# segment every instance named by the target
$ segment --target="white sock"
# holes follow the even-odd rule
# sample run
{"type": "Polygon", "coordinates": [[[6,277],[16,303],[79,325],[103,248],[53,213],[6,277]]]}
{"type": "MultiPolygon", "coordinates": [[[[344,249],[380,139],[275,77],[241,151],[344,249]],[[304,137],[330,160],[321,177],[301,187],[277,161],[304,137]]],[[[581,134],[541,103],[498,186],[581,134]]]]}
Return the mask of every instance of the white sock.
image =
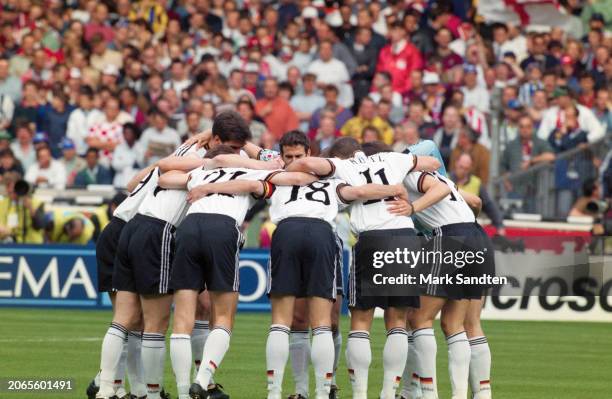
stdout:
{"type": "Polygon", "coordinates": [[[160,399],[160,393],[163,383],[165,357],[166,347],[164,335],[157,333],[151,333],[143,332],[142,349],[143,375],[147,390],[147,399],[160,399]]]}
{"type": "Polygon", "coordinates": [[[316,399],[328,399],[330,391],[334,364],[334,344],[332,334],[331,327],[327,326],[321,326],[313,329],[313,337],[311,353],[311,357],[314,370],[316,383],[315,394],[316,399]]]}
{"type": "Polygon", "coordinates": [[[146,396],[146,386],[143,377],[143,370],[141,349],[142,347],[142,332],[138,331],[130,331],[128,337],[127,349],[128,349],[126,365],[127,363],[127,370],[130,388],[130,392],[138,397],[146,396]]]}
{"type": "Polygon", "coordinates": [[[465,331],[446,337],[446,339],[448,350],[448,360],[449,374],[451,382],[452,399],[467,399],[470,358],[470,346],[465,331]]]}
{"type": "Polygon", "coordinates": [[[120,360],[124,346],[124,342],[128,333],[127,329],[121,325],[113,322],[107,331],[103,340],[101,351],[101,359],[99,389],[97,397],[105,397],[114,395],[114,382],[120,360]]]}
{"type": "Polygon", "coordinates": [[[126,366],[128,349],[127,345],[128,341],[129,331],[128,336],[124,339],[124,343],[123,348],[120,359],[118,365],[116,369],[116,373],[114,379],[113,386],[116,394],[120,388],[124,388],[124,382],[126,370],[126,366]]]}
{"type": "Polygon", "coordinates": [[[406,363],[408,348],[407,334],[405,328],[393,328],[387,332],[387,337],[383,352],[383,371],[384,369],[383,385],[380,396],[381,399],[394,399],[396,391],[399,385],[406,363]]]}
{"type": "Polygon", "coordinates": [[[194,380],[199,368],[201,363],[205,342],[210,332],[208,320],[196,320],[192,331],[191,338],[191,345],[192,355],[193,361],[195,365],[194,376],[194,380]]]}
{"type": "Polygon", "coordinates": [[[310,355],[311,349],[309,332],[307,331],[291,331],[289,339],[289,350],[291,363],[295,384],[295,393],[307,397],[309,393],[309,371],[310,355]]]}
{"type": "Polygon", "coordinates": [[[290,328],[286,326],[277,324],[273,324],[270,328],[266,346],[267,387],[268,391],[267,399],[281,399],[282,391],[282,384],[285,366],[289,355],[289,338],[290,328]]]}
{"type": "Polygon", "coordinates": [[[187,334],[172,334],[170,338],[170,354],[172,366],[176,381],[179,399],[189,399],[189,394],[190,383],[191,363],[192,349],[191,340],[191,336],[187,334]]]}
{"type": "Polygon", "coordinates": [[[471,349],[471,356],[469,372],[469,378],[472,392],[474,396],[474,399],[491,399],[491,393],[490,375],[491,365],[491,353],[486,336],[472,337],[469,341],[471,349]]]}
{"type": "Polygon", "coordinates": [[[201,366],[196,377],[197,382],[204,388],[205,388],[211,383],[213,375],[221,363],[229,347],[231,335],[231,330],[221,327],[214,327],[207,338],[204,347],[202,362],[201,366]]]}
{"type": "Polygon", "coordinates": [[[416,371],[418,363],[416,348],[414,343],[414,339],[412,335],[412,331],[407,331],[408,337],[408,354],[406,364],[403,375],[403,381],[402,390],[400,396],[406,399],[416,399],[421,397],[419,377],[416,371]]]}
{"type": "Polygon", "coordinates": [[[433,328],[424,328],[413,331],[413,337],[417,354],[418,361],[417,372],[419,378],[423,399],[437,399],[436,363],[437,345],[433,328]]]}
{"type": "Polygon", "coordinates": [[[337,331],[333,331],[334,349],[334,364],[332,381],[332,385],[336,385],[336,375],[339,362],[342,345],[342,336],[338,325],[337,331]]]}
{"type": "Polygon", "coordinates": [[[349,331],[346,348],[346,357],[349,375],[351,382],[353,394],[352,399],[367,399],[368,375],[368,371],[372,356],[371,352],[369,331],[349,331]]]}
{"type": "Polygon", "coordinates": [[[102,366],[100,366],[100,369],[96,375],[93,380],[96,387],[99,387],[100,385],[100,371],[102,366]]]}

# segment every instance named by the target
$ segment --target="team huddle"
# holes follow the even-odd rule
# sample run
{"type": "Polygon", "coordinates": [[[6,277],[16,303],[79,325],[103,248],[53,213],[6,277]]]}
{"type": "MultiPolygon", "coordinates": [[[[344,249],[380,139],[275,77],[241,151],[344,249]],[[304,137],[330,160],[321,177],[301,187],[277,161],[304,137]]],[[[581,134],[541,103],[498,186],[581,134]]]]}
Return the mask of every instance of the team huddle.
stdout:
{"type": "MultiPolygon", "coordinates": [[[[446,244],[442,237],[463,237],[467,247],[488,249],[483,265],[462,269],[463,274],[494,274],[493,252],[489,239],[474,218],[480,207],[480,198],[457,190],[455,184],[436,171],[441,165],[435,157],[395,153],[380,143],[360,144],[352,138],[338,138],[324,158],[310,157],[309,140],[299,130],[286,133],[280,141],[280,155],[250,144],[250,131],[244,120],[235,112],[223,112],[215,118],[212,130],[188,140],[172,155],[139,172],[128,185],[129,195],[114,211],[113,217],[96,243],[100,292],[110,292],[114,312],[113,320],[103,340],[99,373],[86,391],[89,398],[168,398],[162,386],[166,351],[165,337],[174,303],[170,356],[180,399],[222,399],[230,397],[213,378],[229,347],[238,300],[239,278],[239,253],[244,241],[240,228],[250,208],[260,199],[268,202],[271,221],[277,226],[272,238],[267,289],[273,313],[266,347],[267,399],[281,399],[285,367],[290,355],[295,384],[294,399],[309,398],[309,362],[315,371],[315,399],[338,398],[335,377],[343,339],[338,327],[339,307],[346,294],[351,316],[351,326],[346,346],[346,360],[354,399],[366,399],[371,355],[369,334],[376,306],[384,309],[387,337],[383,352],[382,399],[395,399],[398,388],[401,399],[437,398],[436,351],[433,322],[439,311],[448,346],[452,398],[490,398],[490,351],[479,321],[484,287],[429,284],[416,296],[368,296],[359,283],[373,262],[368,256],[368,242],[376,238],[412,241],[416,236],[415,222],[433,236],[426,244],[435,250],[443,250],[446,244]],[[343,245],[336,231],[336,215],[345,209],[350,215],[351,228],[357,237],[346,287],[342,273],[343,245]],[[123,380],[127,370],[131,393],[126,392],[123,380]]],[[[442,276],[445,268],[435,262],[427,266],[431,275],[442,276]]]]}

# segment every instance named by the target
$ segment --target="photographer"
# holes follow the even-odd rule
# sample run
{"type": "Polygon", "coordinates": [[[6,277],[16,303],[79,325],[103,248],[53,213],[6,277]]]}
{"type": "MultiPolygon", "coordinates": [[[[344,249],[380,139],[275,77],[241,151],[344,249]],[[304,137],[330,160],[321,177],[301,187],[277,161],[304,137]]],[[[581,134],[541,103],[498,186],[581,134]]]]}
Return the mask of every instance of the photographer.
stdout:
{"type": "Polygon", "coordinates": [[[44,203],[34,197],[29,193],[30,189],[28,183],[21,179],[19,174],[14,173],[7,173],[4,177],[4,183],[6,190],[6,195],[0,199],[0,241],[10,241],[18,243],[36,244],[43,243],[44,211],[44,203]]]}
{"type": "Polygon", "coordinates": [[[77,244],[84,245],[92,241],[95,228],[91,220],[81,213],[67,210],[56,209],[45,216],[45,230],[47,242],[51,243],[66,244],[77,244]]]}

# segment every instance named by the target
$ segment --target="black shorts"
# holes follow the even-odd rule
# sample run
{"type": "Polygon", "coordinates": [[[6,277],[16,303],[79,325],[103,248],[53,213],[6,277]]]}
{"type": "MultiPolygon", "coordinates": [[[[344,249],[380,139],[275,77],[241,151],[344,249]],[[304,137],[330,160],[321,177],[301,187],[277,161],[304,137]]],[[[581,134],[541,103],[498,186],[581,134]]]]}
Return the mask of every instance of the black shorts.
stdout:
{"type": "Polygon", "coordinates": [[[329,223],[320,219],[300,217],[293,217],[282,220],[278,225],[272,237],[270,264],[268,270],[268,294],[277,295],[288,295],[298,297],[320,297],[335,300],[337,288],[337,251],[336,236],[329,223]]]}
{"type": "Polygon", "coordinates": [[[235,292],[239,290],[239,252],[243,242],[243,237],[234,219],[226,215],[195,213],[187,216],[176,231],[176,253],[171,275],[170,286],[172,290],[187,289],[200,291],[206,289],[210,291],[235,292]]]}
{"type": "Polygon", "coordinates": [[[96,257],[97,265],[98,287],[98,292],[109,292],[113,291],[112,282],[114,265],[114,261],[121,232],[126,223],[125,221],[117,217],[113,217],[100,234],[96,243],[96,257]]]}
{"type": "Polygon", "coordinates": [[[343,296],[344,292],[344,278],[343,274],[344,254],[343,240],[336,234],[336,245],[337,249],[336,262],[336,294],[343,296]]]}
{"type": "Polygon", "coordinates": [[[360,233],[359,238],[353,249],[351,266],[349,272],[349,293],[348,291],[349,302],[348,307],[362,310],[366,310],[378,307],[384,309],[395,307],[407,307],[418,308],[420,305],[419,296],[366,296],[361,294],[361,284],[362,278],[367,274],[366,270],[372,267],[371,259],[368,255],[368,251],[364,251],[362,243],[367,241],[369,237],[392,237],[396,238],[407,237],[416,237],[416,231],[410,228],[400,229],[374,230],[360,233]]]}
{"type": "Polygon", "coordinates": [[[142,295],[165,294],[171,293],[169,286],[172,262],[175,248],[174,238],[175,226],[159,219],[148,216],[137,214],[123,229],[120,237],[115,260],[115,267],[113,275],[113,288],[117,290],[134,292],[142,295]]]}
{"type": "Polygon", "coordinates": [[[495,276],[494,249],[490,238],[478,223],[458,223],[447,225],[434,229],[432,239],[427,243],[429,251],[456,252],[480,252],[483,262],[481,263],[473,261],[466,265],[449,264],[445,263],[439,258],[429,266],[432,277],[452,276],[454,279],[452,284],[443,283],[437,284],[431,283],[422,287],[424,295],[460,300],[461,299],[479,299],[490,285],[466,284],[458,284],[457,277],[479,277],[485,275],[495,276]]]}

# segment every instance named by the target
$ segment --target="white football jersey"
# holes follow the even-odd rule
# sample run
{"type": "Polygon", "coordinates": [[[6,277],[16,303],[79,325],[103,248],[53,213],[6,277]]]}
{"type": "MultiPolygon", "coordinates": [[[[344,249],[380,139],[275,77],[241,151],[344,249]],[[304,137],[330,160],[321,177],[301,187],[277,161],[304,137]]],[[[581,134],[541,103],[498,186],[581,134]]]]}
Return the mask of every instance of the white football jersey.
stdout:
{"type": "Polygon", "coordinates": [[[327,179],[317,181],[305,186],[276,186],[269,203],[271,203],[269,212],[271,220],[275,225],[284,219],[292,217],[304,217],[321,219],[326,221],[335,229],[335,224],[334,220],[338,212],[340,206],[344,205],[344,203],[337,193],[337,187],[345,183],[338,179],[327,179]]]}
{"type": "MultiPolygon", "coordinates": [[[[187,191],[183,190],[165,189],[156,184],[156,185],[149,189],[138,210],[138,213],[156,218],[162,220],[175,226],[179,225],[186,213],[188,206],[186,199],[187,195],[187,191]]],[[[181,146],[174,154],[178,156],[195,156],[201,158],[205,157],[206,149],[202,148],[196,149],[194,144],[190,146],[181,146]]]]}
{"type": "Polygon", "coordinates": [[[404,184],[408,192],[410,200],[413,201],[423,196],[421,185],[426,176],[431,176],[448,185],[451,190],[450,194],[437,203],[425,209],[418,212],[413,215],[425,228],[432,230],[437,227],[450,224],[475,222],[475,217],[473,212],[459,192],[454,182],[436,172],[431,173],[423,172],[409,173],[404,180],[404,184]]]}
{"type": "MultiPolygon", "coordinates": [[[[256,200],[251,194],[240,195],[224,194],[212,194],[202,198],[192,204],[186,214],[198,213],[226,215],[235,219],[238,225],[242,225],[247,212],[256,200]]],[[[265,170],[257,170],[241,168],[221,168],[208,170],[199,168],[190,172],[190,176],[188,184],[188,191],[197,186],[209,183],[220,183],[235,180],[264,180],[275,171],[265,170]]]]}
{"type": "MultiPolygon", "coordinates": [[[[137,186],[119,206],[114,211],[113,216],[117,217],[127,222],[131,220],[138,212],[143,201],[147,196],[148,193],[152,192],[157,186],[160,173],[159,168],[154,168],[146,177],[141,180],[137,186]]],[[[192,156],[189,154],[194,154],[202,158],[207,151],[203,149],[196,150],[195,144],[188,145],[184,144],[177,148],[177,149],[174,153],[175,156],[192,156]]]]}
{"type": "MultiPolygon", "coordinates": [[[[368,157],[362,152],[357,152],[354,158],[344,160],[336,159],[329,159],[333,166],[333,176],[342,180],[353,186],[359,186],[371,183],[392,185],[402,183],[407,174],[415,168],[417,160],[415,155],[389,152],[376,154],[368,157]]],[[[388,204],[383,200],[370,200],[363,202],[355,202],[350,208],[350,220],[352,230],[357,234],[367,231],[391,229],[414,228],[414,225],[410,217],[393,215],[387,211],[388,204]]]]}

